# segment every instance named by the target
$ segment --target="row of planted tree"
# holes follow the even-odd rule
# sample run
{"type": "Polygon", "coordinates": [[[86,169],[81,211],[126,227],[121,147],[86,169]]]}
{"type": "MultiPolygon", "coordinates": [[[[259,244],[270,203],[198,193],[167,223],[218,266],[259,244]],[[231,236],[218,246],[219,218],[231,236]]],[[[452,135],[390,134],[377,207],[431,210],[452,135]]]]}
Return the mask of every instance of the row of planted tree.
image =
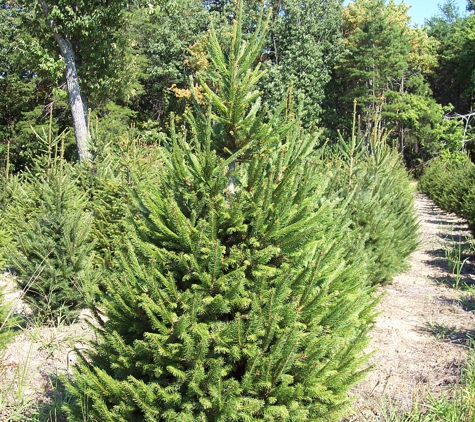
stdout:
{"type": "Polygon", "coordinates": [[[447,211],[452,212],[464,218],[468,222],[471,232],[475,233],[475,166],[468,155],[462,153],[445,157],[437,157],[430,162],[419,181],[419,187],[421,191],[429,195],[438,206],[447,211]]]}
{"type": "MultiPolygon", "coordinates": [[[[88,121],[94,127],[97,118],[100,135],[111,140],[134,125],[146,142],[154,143],[169,131],[169,117],[173,113],[180,117],[188,105],[198,73],[207,67],[206,46],[211,19],[221,39],[225,39],[234,16],[234,0],[173,0],[127,1],[7,0],[0,3],[0,166],[4,168],[8,151],[10,169],[17,172],[27,168],[43,149],[35,133],[48,128],[50,114],[54,130],[60,132],[70,127],[72,113],[75,131],[65,137],[65,157],[73,160],[82,155],[89,156],[86,145],[88,121]]],[[[447,0],[438,15],[428,20],[424,27],[412,27],[407,6],[392,0],[356,0],[343,7],[341,0],[312,0],[304,2],[296,0],[252,0],[245,3],[244,34],[249,37],[261,9],[272,10],[267,35],[258,61],[268,72],[258,81],[263,103],[272,110],[277,109],[289,86],[293,85],[294,99],[302,105],[301,121],[306,128],[323,126],[329,139],[336,139],[338,129],[346,138],[351,136],[353,103],[356,97],[363,124],[370,132],[374,126],[392,131],[388,139],[404,154],[407,165],[414,168],[442,152],[454,152],[462,147],[461,140],[471,138],[458,119],[443,119],[453,111],[464,116],[471,111],[474,88],[473,75],[475,69],[473,40],[475,16],[460,14],[453,0],[447,0]]],[[[473,0],[466,3],[469,11],[473,10],[473,0]]]]}
{"type": "MultiPolygon", "coordinates": [[[[32,168],[18,175],[5,174],[2,179],[0,251],[3,262],[14,273],[32,311],[47,321],[60,318],[73,322],[81,309],[88,307],[94,317],[93,328],[98,335],[86,351],[78,349],[79,361],[71,378],[63,379],[73,400],[66,404],[70,420],[133,421],[336,420],[350,409],[349,389],[368,371],[365,348],[375,315],[376,286],[389,283],[417,244],[413,194],[399,154],[390,148],[376,129],[362,137],[356,136],[355,119],[351,138],[327,145],[319,132],[304,129],[290,94],[272,114],[262,107],[257,85],[265,73],[254,63],[261,54],[269,21],[259,20],[248,43],[242,38],[241,25],[235,24],[224,45],[212,29],[208,38],[208,63],[192,93],[195,102],[182,117],[172,119],[170,133],[157,144],[123,137],[110,143],[95,138],[93,162],[73,165],[64,159],[64,137],[45,133],[46,152],[36,159],[32,168]]],[[[236,15],[242,23],[242,2],[236,15]]],[[[5,323],[1,336],[11,335],[5,323]]]]}

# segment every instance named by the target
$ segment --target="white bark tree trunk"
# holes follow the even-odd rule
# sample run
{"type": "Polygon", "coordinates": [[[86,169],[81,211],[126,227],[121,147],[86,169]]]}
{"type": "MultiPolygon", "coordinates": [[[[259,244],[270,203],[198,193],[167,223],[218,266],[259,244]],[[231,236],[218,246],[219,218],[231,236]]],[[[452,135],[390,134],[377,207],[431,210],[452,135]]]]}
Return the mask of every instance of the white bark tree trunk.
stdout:
{"type": "Polygon", "coordinates": [[[90,138],[88,126],[87,106],[80,92],[79,82],[76,67],[75,57],[73,48],[70,42],[57,30],[55,22],[49,18],[49,10],[45,0],[38,0],[41,6],[47,22],[53,33],[60,50],[60,53],[65,63],[66,67],[65,75],[67,84],[69,103],[71,111],[74,130],[78,152],[79,162],[83,163],[87,162],[91,159],[90,152],[88,148],[88,142],[90,138]]]}

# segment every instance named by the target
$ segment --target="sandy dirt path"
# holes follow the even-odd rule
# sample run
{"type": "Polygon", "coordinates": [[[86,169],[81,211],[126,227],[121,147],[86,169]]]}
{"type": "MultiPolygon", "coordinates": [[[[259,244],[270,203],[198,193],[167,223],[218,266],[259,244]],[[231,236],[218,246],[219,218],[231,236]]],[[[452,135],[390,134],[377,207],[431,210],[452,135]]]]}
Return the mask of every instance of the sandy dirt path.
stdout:
{"type": "MultiPolygon", "coordinates": [[[[437,207],[424,195],[418,195],[415,201],[420,219],[420,246],[410,259],[411,268],[396,277],[392,285],[382,288],[383,298],[379,306],[381,313],[377,319],[376,327],[372,334],[371,349],[377,351],[370,361],[376,367],[355,390],[358,398],[355,404],[355,414],[347,421],[373,421],[384,420],[384,408],[392,408],[401,411],[410,409],[415,400],[423,401],[429,391],[435,395],[447,393],[459,380],[461,367],[465,360],[468,338],[475,335],[475,315],[461,304],[460,299],[469,299],[468,293],[454,288],[455,278],[449,270],[446,252],[470,235],[467,227],[462,220],[454,215],[445,213],[437,207]]],[[[460,284],[473,282],[474,266],[469,259],[462,268],[460,284]]]]}

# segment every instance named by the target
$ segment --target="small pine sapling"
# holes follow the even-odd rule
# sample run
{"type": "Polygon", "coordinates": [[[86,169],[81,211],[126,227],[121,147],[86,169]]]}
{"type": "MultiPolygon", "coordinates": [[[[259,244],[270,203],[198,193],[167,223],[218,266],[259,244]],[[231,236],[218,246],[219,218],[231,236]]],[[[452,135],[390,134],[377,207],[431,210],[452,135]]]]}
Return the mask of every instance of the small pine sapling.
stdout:
{"type": "MultiPolygon", "coordinates": [[[[368,282],[374,285],[390,283],[395,275],[403,270],[411,253],[418,247],[418,225],[413,192],[407,172],[402,163],[400,154],[388,146],[384,138],[379,137],[357,140],[354,134],[349,143],[340,138],[338,156],[330,154],[327,159],[335,174],[329,187],[329,195],[336,194],[348,200],[345,208],[355,242],[362,241],[369,260],[368,271],[368,282]]],[[[354,259],[353,248],[349,252],[348,260],[354,259]]]]}
{"type": "Polygon", "coordinates": [[[85,306],[87,296],[93,294],[87,286],[93,288],[91,281],[94,273],[92,265],[94,243],[89,236],[92,217],[88,209],[88,197],[78,188],[73,176],[73,171],[67,163],[58,158],[48,169],[24,174],[16,188],[15,193],[6,211],[6,217],[11,227],[12,241],[8,249],[8,264],[14,268],[20,288],[25,290],[25,300],[37,316],[49,322],[60,320],[72,321],[85,306]]]}

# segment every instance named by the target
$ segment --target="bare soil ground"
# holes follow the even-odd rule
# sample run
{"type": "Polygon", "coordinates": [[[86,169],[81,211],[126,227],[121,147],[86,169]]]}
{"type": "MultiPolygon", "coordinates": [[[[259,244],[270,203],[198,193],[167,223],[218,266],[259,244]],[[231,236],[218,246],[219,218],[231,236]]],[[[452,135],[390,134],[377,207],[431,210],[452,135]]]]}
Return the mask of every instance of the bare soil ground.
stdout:
{"type": "MultiPolygon", "coordinates": [[[[377,319],[376,327],[372,333],[372,343],[370,349],[376,351],[370,362],[376,367],[355,389],[356,394],[355,413],[348,421],[373,421],[386,420],[384,409],[391,407],[400,411],[410,410],[415,402],[423,402],[429,391],[434,395],[449,394],[451,390],[460,380],[460,369],[464,362],[469,338],[475,336],[475,315],[469,308],[473,307],[473,297],[466,292],[453,288],[457,278],[450,271],[446,254],[470,236],[466,223],[454,215],[445,213],[437,207],[425,195],[417,195],[416,204],[420,219],[420,248],[411,256],[409,269],[395,278],[394,283],[381,289],[383,298],[379,306],[381,313],[377,319]],[[468,306],[463,306],[461,300],[468,306]]],[[[459,285],[474,283],[475,266],[470,257],[461,270],[459,285]]]]}
{"type": "Polygon", "coordinates": [[[51,326],[45,326],[36,321],[29,310],[21,301],[21,292],[15,289],[15,284],[11,276],[5,275],[0,283],[6,294],[7,301],[14,303],[19,321],[19,327],[18,334],[8,346],[6,351],[0,353],[0,422],[57,422],[66,421],[66,417],[60,409],[66,397],[64,387],[61,382],[61,376],[71,374],[71,365],[76,359],[74,349],[84,347],[94,334],[86,322],[89,313],[85,310],[74,324],[68,325],[59,320],[51,326]]]}
{"type": "MultiPolygon", "coordinates": [[[[385,420],[384,407],[389,406],[402,411],[411,409],[415,401],[423,401],[429,391],[433,394],[449,394],[451,388],[459,382],[461,366],[464,362],[468,338],[475,335],[475,315],[468,309],[475,307],[475,299],[466,292],[452,288],[455,279],[447,264],[446,251],[470,234],[464,222],[455,216],[444,213],[423,195],[418,195],[417,204],[420,220],[421,243],[419,250],[412,255],[410,269],[396,277],[393,284],[380,289],[384,296],[379,306],[381,313],[378,317],[369,351],[376,350],[370,361],[376,368],[353,390],[357,398],[354,406],[355,414],[345,420],[349,422],[385,420]],[[462,306],[460,299],[464,299],[466,307],[462,306]]],[[[83,314],[75,324],[68,326],[59,321],[55,327],[43,327],[27,316],[24,323],[24,328],[10,345],[0,362],[0,421],[66,421],[60,410],[65,394],[58,379],[59,375],[69,373],[74,358],[73,347],[81,347],[92,334],[86,323],[87,314],[83,314]]],[[[459,284],[475,282],[475,259],[469,258],[462,268],[459,284]]],[[[0,284],[7,287],[9,299],[16,300],[19,313],[28,314],[18,297],[21,293],[14,289],[12,280],[5,276],[0,284]]]]}

